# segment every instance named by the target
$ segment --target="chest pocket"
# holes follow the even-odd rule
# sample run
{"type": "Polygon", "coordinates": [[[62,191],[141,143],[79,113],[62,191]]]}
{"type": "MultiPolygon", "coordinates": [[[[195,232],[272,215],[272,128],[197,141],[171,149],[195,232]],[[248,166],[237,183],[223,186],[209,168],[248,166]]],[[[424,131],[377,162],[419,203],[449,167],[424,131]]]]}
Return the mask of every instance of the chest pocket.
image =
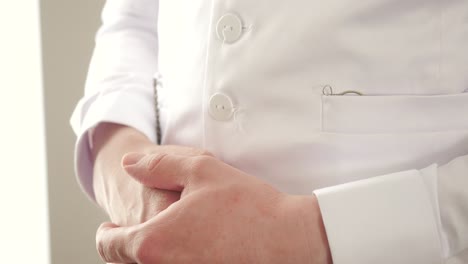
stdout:
{"type": "Polygon", "coordinates": [[[468,130],[468,93],[461,93],[452,95],[394,96],[346,96],[326,95],[322,96],[322,131],[333,133],[367,134],[392,133],[421,133],[468,130]]]}

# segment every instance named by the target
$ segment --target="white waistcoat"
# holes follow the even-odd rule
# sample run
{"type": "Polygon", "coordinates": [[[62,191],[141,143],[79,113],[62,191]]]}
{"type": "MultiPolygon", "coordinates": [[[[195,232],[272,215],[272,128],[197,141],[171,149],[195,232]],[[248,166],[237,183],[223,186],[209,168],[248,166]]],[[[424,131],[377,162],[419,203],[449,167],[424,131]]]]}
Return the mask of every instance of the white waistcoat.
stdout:
{"type": "Polygon", "coordinates": [[[262,179],[289,193],[306,194],[315,189],[407,169],[422,168],[435,162],[444,163],[468,152],[468,90],[468,1],[427,0],[423,1],[371,0],[362,1],[346,0],[315,1],[305,0],[279,1],[265,0],[255,1],[161,0],[159,16],[159,65],[163,85],[159,88],[163,139],[163,144],[187,145],[206,148],[228,163],[262,179]],[[330,86],[333,94],[339,94],[349,90],[358,91],[362,95],[330,95],[330,86]]]}
{"type": "Polygon", "coordinates": [[[152,23],[157,14],[157,0],[107,0],[87,87],[87,96],[81,100],[75,112],[75,130],[80,136],[77,142],[77,171],[87,192],[92,193],[92,168],[87,131],[100,122],[114,122],[135,127],[149,137],[154,136],[151,81],[156,66],[156,46],[159,36],[159,112],[163,144],[185,145],[207,149],[224,161],[290,194],[316,194],[332,254],[334,264],[441,264],[468,264],[468,0],[207,0],[159,0],[158,31],[152,23]]]}

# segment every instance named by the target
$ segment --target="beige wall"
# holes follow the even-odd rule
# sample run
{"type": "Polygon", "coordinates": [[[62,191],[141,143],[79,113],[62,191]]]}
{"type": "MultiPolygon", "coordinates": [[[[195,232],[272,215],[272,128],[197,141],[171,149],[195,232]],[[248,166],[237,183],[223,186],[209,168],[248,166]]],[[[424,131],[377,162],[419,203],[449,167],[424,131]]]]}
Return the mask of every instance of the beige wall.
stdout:
{"type": "Polygon", "coordinates": [[[96,253],[95,248],[95,231],[100,222],[105,219],[101,211],[86,198],[79,188],[73,172],[73,146],[75,138],[69,125],[69,118],[75,105],[83,92],[83,86],[89,61],[94,43],[94,35],[100,22],[99,16],[104,0],[41,0],[41,8],[45,101],[48,162],[48,167],[51,245],[51,259],[53,264],[85,264],[102,263],[96,253]]]}

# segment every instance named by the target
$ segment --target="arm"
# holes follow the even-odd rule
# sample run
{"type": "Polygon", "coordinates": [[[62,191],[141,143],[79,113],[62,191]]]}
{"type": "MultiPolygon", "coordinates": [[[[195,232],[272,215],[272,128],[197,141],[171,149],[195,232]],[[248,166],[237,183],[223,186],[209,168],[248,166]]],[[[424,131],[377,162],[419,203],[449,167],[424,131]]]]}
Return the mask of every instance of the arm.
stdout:
{"type": "Polygon", "coordinates": [[[96,44],[93,54],[86,83],[85,95],[79,102],[72,116],[71,123],[77,137],[75,152],[76,173],[83,190],[94,200],[93,179],[93,165],[94,161],[91,154],[93,148],[92,131],[98,124],[106,122],[119,124],[134,128],[139,131],[151,142],[156,142],[156,133],[154,129],[153,78],[158,69],[157,60],[158,43],[157,32],[158,0],[107,0],[102,13],[102,24],[96,36],[96,44]]]}
{"type": "Polygon", "coordinates": [[[101,123],[95,130],[93,140],[94,144],[92,155],[94,162],[93,184],[96,201],[107,213],[110,217],[112,222],[124,226],[142,223],[156,215],[180,198],[180,193],[176,191],[172,191],[149,188],[141,184],[128,175],[121,165],[122,159],[128,153],[136,152],[141,153],[150,154],[154,153],[175,154],[187,156],[212,155],[204,151],[188,147],[174,146],[169,145],[161,146],[155,145],[144,135],[140,132],[130,127],[109,123],[101,123]]]}
{"type": "Polygon", "coordinates": [[[99,30],[86,84],[85,94],[76,107],[71,122],[74,130],[78,137],[75,156],[76,174],[85,192],[103,208],[114,222],[123,225],[128,225],[140,223],[150,218],[179,198],[179,193],[174,192],[150,189],[141,185],[128,176],[121,166],[121,159],[127,152],[156,153],[177,153],[185,155],[208,154],[203,151],[185,147],[165,146],[158,146],[153,143],[156,139],[153,97],[153,78],[157,71],[157,32],[158,0],[107,0],[102,15],[103,24],[99,30]]]}

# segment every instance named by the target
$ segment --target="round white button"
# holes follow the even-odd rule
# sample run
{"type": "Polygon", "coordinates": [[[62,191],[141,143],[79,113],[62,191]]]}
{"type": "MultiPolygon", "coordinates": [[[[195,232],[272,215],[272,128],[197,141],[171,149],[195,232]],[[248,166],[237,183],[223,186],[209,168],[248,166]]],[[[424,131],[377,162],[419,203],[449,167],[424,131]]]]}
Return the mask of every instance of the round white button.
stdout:
{"type": "Polygon", "coordinates": [[[228,13],[222,16],[218,21],[216,29],[217,34],[218,38],[222,40],[226,43],[232,43],[236,41],[241,37],[242,33],[242,21],[237,15],[228,13]]]}
{"type": "Polygon", "coordinates": [[[210,104],[209,111],[211,115],[215,120],[221,121],[225,121],[230,120],[233,114],[233,103],[231,99],[227,95],[219,93],[216,93],[210,98],[209,103],[210,104]]]}

